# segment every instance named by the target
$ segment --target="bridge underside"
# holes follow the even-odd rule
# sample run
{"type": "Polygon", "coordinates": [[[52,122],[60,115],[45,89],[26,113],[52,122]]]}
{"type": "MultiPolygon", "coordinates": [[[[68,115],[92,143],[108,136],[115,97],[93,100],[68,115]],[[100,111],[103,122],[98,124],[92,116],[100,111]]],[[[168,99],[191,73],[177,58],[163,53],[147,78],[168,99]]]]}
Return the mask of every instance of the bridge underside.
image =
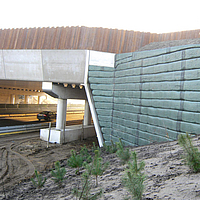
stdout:
{"type": "MultiPolygon", "coordinates": [[[[88,69],[89,65],[108,67],[114,67],[114,60],[115,54],[84,50],[0,50],[0,89],[9,89],[25,91],[45,92],[55,98],[58,98],[56,130],[51,132],[50,141],[52,142],[63,143],[76,139],[81,136],[82,129],[78,128],[77,129],[79,133],[78,135],[74,133],[74,128],[69,131],[65,131],[67,99],[81,99],[86,100],[85,116],[83,125],[87,128],[90,124],[91,114],[93,119],[95,129],[100,146],[103,146],[103,139],[97,117],[88,81],[88,69]],[[64,133],[68,132],[67,135],[64,133]]],[[[41,138],[46,140],[49,138],[46,130],[41,131],[41,138]]]]}

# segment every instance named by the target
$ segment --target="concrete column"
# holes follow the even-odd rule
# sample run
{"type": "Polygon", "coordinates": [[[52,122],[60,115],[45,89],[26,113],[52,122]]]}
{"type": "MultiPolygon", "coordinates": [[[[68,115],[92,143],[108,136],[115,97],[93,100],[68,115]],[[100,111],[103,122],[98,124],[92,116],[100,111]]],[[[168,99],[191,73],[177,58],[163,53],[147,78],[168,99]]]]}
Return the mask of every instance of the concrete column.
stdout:
{"type": "Polygon", "coordinates": [[[16,96],[14,94],[10,96],[10,101],[11,99],[10,103],[12,104],[16,104],[16,96]]]}
{"type": "Polygon", "coordinates": [[[28,104],[29,99],[28,95],[25,95],[25,99],[24,103],[27,104],[28,104]]]}
{"type": "Polygon", "coordinates": [[[38,100],[37,104],[40,104],[40,96],[38,96],[38,100]]]}
{"type": "Polygon", "coordinates": [[[9,104],[12,104],[12,93],[9,97],[9,104]]]}
{"type": "Polygon", "coordinates": [[[91,123],[91,114],[88,102],[89,101],[85,100],[85,107],[84,118],[83,125],[90,125],[91,123]]]}
{"type": "Polygon", "coordinates": [[[66,120],[67,104],[67,99],[58,99],[57,108],[57,118],[56,125],[56,129],[63,130],[63,129],[66,125],[66,120]]]}

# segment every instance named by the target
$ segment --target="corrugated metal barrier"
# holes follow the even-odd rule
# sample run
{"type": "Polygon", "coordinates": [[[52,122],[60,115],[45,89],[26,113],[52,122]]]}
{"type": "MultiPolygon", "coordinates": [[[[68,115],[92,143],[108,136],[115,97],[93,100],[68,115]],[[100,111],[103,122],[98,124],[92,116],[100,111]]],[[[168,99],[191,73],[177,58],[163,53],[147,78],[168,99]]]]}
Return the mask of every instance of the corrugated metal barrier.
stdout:
{"type": "Polygon", "coordinates": [[[113,29],[101,28],[96,27],[92,28],[81,26],[83,27],[53,27],[45,28],[5,29],[0,29],[0,49],[83,49],[100,51],[104,52],[119,53],[133,52],[148,44],[152,42],[156,42],[172,40],[190,39],[199,38],[200,29],[196,30],[168,33],[159,34],[155,33],[134,31],[113,29]]]}

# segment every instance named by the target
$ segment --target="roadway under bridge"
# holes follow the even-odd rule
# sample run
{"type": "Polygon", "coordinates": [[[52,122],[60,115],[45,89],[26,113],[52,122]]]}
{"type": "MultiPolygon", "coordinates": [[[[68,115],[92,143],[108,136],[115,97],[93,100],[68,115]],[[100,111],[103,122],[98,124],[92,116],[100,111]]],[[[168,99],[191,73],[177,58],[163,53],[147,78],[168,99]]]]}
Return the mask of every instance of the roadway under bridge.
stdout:
{"type": "MultiPolygon", "coordinates": [[[[100,146],[103,146],[103,139],[97,117],[89,85],[88,84],[88,69],[89,65],[108,67],[114,67],[114,62],[115,54],[86,50],[0,50],[0,89],[7,87],[8,88],[22,88],[30,92],[38,91],[39,92],[44,92],[58,99],[57,108],[57,117],[56,128],[51,130],[49,141],[52,142],[63,143],[80,138],[84,128],[88,134],[84,137],[88,137],[96,133],[100,146]],[[67,99],[78,99],[85,100],[85,110],[83,127],[76,127],[66,128],[66,121],[67,99]],[[91,124],[91,115],[94,123],[94,128],[91,124]]],[[[43,129],[39,131],[41,139],[48,140],[49,129],[43,129]]],[[[11,101],[13,100],[11,96],[11,101]]]]}

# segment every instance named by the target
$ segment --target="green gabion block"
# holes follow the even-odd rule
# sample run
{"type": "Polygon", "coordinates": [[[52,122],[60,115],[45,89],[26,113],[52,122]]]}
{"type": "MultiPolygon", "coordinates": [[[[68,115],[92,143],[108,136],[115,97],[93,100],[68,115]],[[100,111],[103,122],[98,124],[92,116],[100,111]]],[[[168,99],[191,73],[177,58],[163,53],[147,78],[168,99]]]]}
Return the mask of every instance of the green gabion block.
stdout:
{"type": "Polygon", "coordinates": [[[115,58],[116,62],[120,60],[126,59],[128,57],[132,57],[132,53],[123,53],[121,54],[116,54],[115,58]]]}
{"type": "Polygon", "coordinates": [[[131,83],[138,83],[140,80],[140,76],[129,76],[125,77],[121,77],[115,78],[115,84],[131,83]]]}
{"type": "Polygon", "coordinates": [[[180,81],[182,79],[181,75],[182,75],[181,71],[177,71],[179,72],[172,72],[157,74],[151,74],[143,75],[142,77],[142,81],[145,82],[155,82],[170,81],[180,81]]]}
{"type": "Polygon", "coordinates": [[[123,111],[121,112],[125,111],[123,112],[137,113],[139,112],[139,106],[130,105],[126,104],[115,104],[114,107],[115,110],[118,111],[123,111]]]}
{"type": "Polygon", "coordinates": [[[110,135],[111,135],[112,131],[112,129],[110,128],[103,127],[101,130],[103,134],[110,135]]]}
{"type": "Polygon", "coordinates": [[[187,49],[185,52],[185,57],[186,59],[191,58],[193,58],[200,57],[200,48],[193,48],[191,49],[187,49]]]}
{"type": "Polygon", "coordinates": [[[103,78],[93,77],[89,77],[89,82],[93,84],[104,84],[105,83],[109,84],[113,84],[113,79],[111,78],[103,78]]]}
{"type": "Polygon", "coordinates": [[[99,115],[98,117],[99,121],[102,121],[111,122],[112,119],[111,116],[107,116],[99,115]]]}
{"type": "Polygon", "coordinates": [[[139,90],[137,91],[126,91],[118,90],[120,91],[115,90],[114,93],[114,97],[121,97],[128,98],[137,99],[135,100],[139,102],[139,99],[137,98],[140,98],[140,91],[139,90]]]}
{"type": "Polygon", "coordinates": [[[184,90],[188,91],[186,90],[192,91],[190,90],[195,91],[200,91],[200,86],[199,88],[200,82],[200,80],[191,80],[189,81],[185,81],[184,84],[183,90],[184,90]]]}
{"type": "Polygon", "coordinates": [[[132,55],[132,56],[134,60],[139,59],[144,59],[149,57],[158,56],[166,53],[168,50],[167,48],[162,48],[164,49],[159,49],[148,51],[150,50],[146,51],[142,51],[134,52],[132,55]]]}
{"type": "Polygon", "coordinates": [[[133,91],[137,90],[138,91],[140,87],[140,83],[130,84],[125,83],[123,84],[116,84],[115,86],[115,90],[125,90],[123,91],[131,90],[135,90],[133,91]]]}
{"type": "Polygon", "coordinates": [[[200,63],[200,58],[196,58],[194,59],[187,60],[185,61],[186,65],[185,63],[185,68],[186,70],[195,69],[199,69],[200,63]]]}
{"type": "Polygon", "coordinates": [[[113,104],[112,103],[104,102],[95,102],[95,108],[98,109],[109,109],[109,110],[113,108],[113,104]]]}
{"type": "Polygon", "coordinates": [[[184,111],[183,113],[182,111],[182,119],[184,122],[195,123],[199,124],[200,122],[200,113],[196,112],[188,112],[184,111]]]}
{"type": "Polygon", "coordinates": [[[114,68],[110,67],[104,67],[100,66],[90,65],[89,67],[89,71],[112,71],[110,72],[114,71],[114,68]]]}
{"type": "Polygon", "coordinates": [[[105,141],[110,142],[110,135],[106,134],[103,134],[103,137],[105,141]]]}
{"type": "Polygon", "coordinates": [[[102,78],[113,78],[114,76],[114,72],[100,71],[102,72],[98,71],[90,71],[88,72],[89,80],[91,77],[102,78]]]}
{"type": "Polygon", "coordinates": [[[192,80],[196,79],[196,80],[200,79],[200,69],[195,69],[191,70],[185,70],[185,72],[184,79],[187,80],[192,80]]]}
{"type": "Polygon", "coordinates": [[[142,91],[142,99],[150,99],[154,100],[154,99],[173,100],[179,100],[180,98],[180,91],[142,91]]]}
{"type": "Polygon", "coordinates": [[[184,109],[185,111],[200,112],[200,102],[185,101],[184,102],[184,109]]]}
{"type": "Polygon", "coordinates": [[[106,90],[113,91],[114,85],[112,84],[90,84],[90,88],[93,90],[106,90]]]}
{"type": "Polygon", "coordinates": [[[98,89],[100,90],[93,90],[92,93],[94,96],[102,96],[109,97],[113,97],[113,91],[112,90],[104,91],[106,90],[102,90],[98,89]]]}
{"type": "Polygon", "coordinates": [[[99,121],[100,127],[103,128],[103,127],[110,128],[112,127],[112,123],[110,122],[103,121],[99,121]]]}
{"type": "Polygon", "coordinates": [[[113,111],[110,109],[111,110],[105,109],[96,109],[96,111],[98,115],[107,116],[111,116],[113,111]]]}
{"type": "Polygon", "coordinates": [[[113,101],[113,97],[97,96],[93,96],[94,101],[97,102],[106,102],[111,103],[113,101]]]}
{"type": "Polygon", "coordinates": [[[180,125],[180,131],[185,133],[188,132],[190,134],[198,134],[196,135],[200,134],[199,129],[200,131],[200,125],[198,124],[191,123],[185,122],[182,121],[180,125]]]}

